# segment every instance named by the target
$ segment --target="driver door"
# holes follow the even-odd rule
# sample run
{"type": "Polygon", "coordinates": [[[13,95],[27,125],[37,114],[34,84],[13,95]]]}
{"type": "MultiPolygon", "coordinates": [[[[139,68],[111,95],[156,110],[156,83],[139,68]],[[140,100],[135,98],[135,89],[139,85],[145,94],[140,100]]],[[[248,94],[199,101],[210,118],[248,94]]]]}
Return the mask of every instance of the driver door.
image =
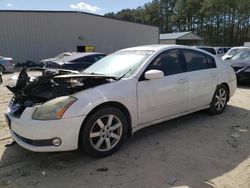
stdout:
{"type": "Polygon", "coordinates": [[[164,77],[159,79],[149,80],[144,79],[144,72],[138,83],[138,114],[139,124],[147,123],[165,118],[186,111],[187,107],[187,100],[188,78],[187,74],[185,71],[185,66],[182,60],[181,55],[179,50],[167,50],[156,57],[147,68],[146,71],[154,69],[163,71],[164,77]]]}

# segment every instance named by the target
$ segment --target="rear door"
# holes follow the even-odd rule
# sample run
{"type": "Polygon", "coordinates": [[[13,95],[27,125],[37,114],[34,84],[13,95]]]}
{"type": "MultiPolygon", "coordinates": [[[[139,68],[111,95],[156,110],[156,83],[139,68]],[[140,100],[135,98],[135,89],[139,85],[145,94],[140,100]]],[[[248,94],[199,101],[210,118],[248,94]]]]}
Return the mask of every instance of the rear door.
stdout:
{"type": "Polygon", "coordinates": [[[218,82],[218,70],[217,70],[215,61],[213,57],[207,54],[193,50],[183,49],[182,52],[185,58],[186,69],[188,73],[188,101],[187,110],[191,110],[210,104],[218,82]]]}

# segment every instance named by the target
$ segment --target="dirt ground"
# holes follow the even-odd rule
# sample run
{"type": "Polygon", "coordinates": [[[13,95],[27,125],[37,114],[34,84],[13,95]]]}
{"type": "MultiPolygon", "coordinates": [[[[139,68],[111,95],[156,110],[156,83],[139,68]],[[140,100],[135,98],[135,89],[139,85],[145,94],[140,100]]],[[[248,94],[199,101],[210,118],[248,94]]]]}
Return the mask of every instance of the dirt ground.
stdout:
{"type": "MultiPolygon", "coordinates": [[[[186,188],[190,187],[195,188],[217,187],[236,188],[250,188],[250,83],[249,85],[239,86],[233,98],[231,99],[227,108],[223,114],[215,116],[211,116],[203,111],[195,113],[151,127],[142,130],[136,133],[132,139],[128,139],[121,149],[112,156],[100,159],[94,159],[89,157],[83,152],[79,150],[77,151],[53,153],[36,153],[23,149],[18,144],[8,147],[4,146],[11,140],[3,114],[6,110],[11,95],[3,85],[0,86],[0,187],[49,187],[57,188],[66,187],[89,187],[93,188],[98,187],[113,188],[120,187],[124,188],[131,187],[159,188],[164,187],[186,188]]],[[[4,84],[11,82],[10,78],[11,74],[4,74],[4,84]]]]}

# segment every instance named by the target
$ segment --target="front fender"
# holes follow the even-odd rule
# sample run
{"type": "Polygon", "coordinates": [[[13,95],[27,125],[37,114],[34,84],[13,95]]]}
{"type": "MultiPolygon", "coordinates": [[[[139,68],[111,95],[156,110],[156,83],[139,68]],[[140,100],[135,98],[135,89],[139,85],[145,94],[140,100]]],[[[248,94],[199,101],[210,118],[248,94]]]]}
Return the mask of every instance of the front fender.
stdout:
{"type": "Polygon", "coordinates": [[[132,122],[132,125],[137,125],[137,88],[136,90],[138,80],[135,78],[131,78],[129,79],[124,79],[106,84],[97,86],[96,87],[81,91],[72,95],[73,96],[77,98],[77,101],[71,105],[69,109],[64,114],[63,118],[68,118],[76,116],[85,116],[87,115],[94,109],[98,106],[104,103],[109,102],[118,102],[125,106],[128,110],[130,114],[132,122]]]}

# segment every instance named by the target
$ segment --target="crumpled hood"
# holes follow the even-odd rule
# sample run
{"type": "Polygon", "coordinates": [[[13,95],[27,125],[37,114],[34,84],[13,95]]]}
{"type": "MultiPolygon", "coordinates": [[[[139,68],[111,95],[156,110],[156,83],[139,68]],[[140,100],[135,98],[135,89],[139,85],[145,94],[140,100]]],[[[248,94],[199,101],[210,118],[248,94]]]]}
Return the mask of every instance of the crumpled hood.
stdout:
{"type": "Polygon", "coordinates": [[[90,74],[82,74],[78,72],[74,71],[59,69],[45,69],[41,68],[36,70],[42,70],[42,76],[35,77],[32,79],[27,73],[25,68],[23,68],[19,75],[15,86],[6,86],[14,95],[12,102],[12,105],[19,105],[13,113],[18,116],[20,116],[26,107],[30,107],[41,104],[48,101],[61,96],[67,96],[87,89],[112,82],[117,80],[117,78],[110,76],[90,74]]]}
{"type": "MultiPolygon", "coordinates": [[[[42,72],[42,76],[35,77],[34,76],[32,80],[27,73],[25,68],[23,68],[19,75],[15,86],[11,87],[12,86],[6,86],[10,91],[15,94],[15,96],[21,95],[29,97],[34,97],[39,100],[43,101],[44,100],[50,100],[59,96],[71,94],[78,91],[82,90],[102,84],[110,82],[110,79],[115,79],[115,77],[102,75],[82,74],[76,71],[72,71],[61,69],[45,69],[41,68],[42,72]]],[[[39,70],[38,68],[34,70],[39,70]]]]}

